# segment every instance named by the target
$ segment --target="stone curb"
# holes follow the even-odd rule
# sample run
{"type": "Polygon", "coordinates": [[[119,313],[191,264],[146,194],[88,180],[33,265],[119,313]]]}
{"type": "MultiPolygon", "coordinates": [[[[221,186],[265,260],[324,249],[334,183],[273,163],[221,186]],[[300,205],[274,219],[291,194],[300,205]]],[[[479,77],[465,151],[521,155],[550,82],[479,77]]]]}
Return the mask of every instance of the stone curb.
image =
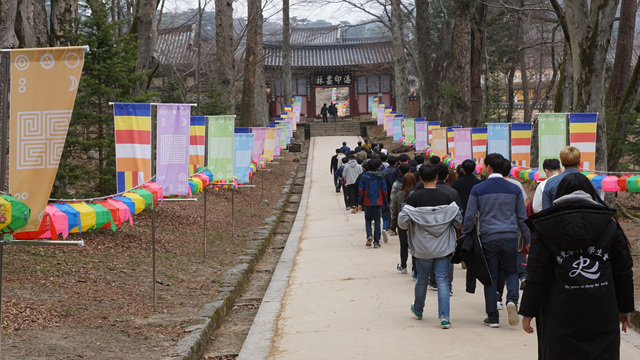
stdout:
{"type": "Polygon", "coordinates": [[[245,251],[245,255],[239,257],[239,263],[233,268],[228,270],[222,278],[215,299],[203,306],[196,316],[190,320],[189,324],[185,331],[189,333],[179,341],[177,345],[168,351],[169,355],[162,358],[164,360],[196,360],[201,358],[204,352],[212,333],[221,326],[225,318],[232,308],[235,301],[248,283],[255,266],[261,258],[272,241],[276,230],[284,214],[286,205],[291,193],[296,176],[300,169],[300,162],[292,172],[290,177],[283,187],[283,198],[276,204],[277,214],[265,220],[265,224],[254,232],[259,238],[249,243],[249,247],[245,251]]]}

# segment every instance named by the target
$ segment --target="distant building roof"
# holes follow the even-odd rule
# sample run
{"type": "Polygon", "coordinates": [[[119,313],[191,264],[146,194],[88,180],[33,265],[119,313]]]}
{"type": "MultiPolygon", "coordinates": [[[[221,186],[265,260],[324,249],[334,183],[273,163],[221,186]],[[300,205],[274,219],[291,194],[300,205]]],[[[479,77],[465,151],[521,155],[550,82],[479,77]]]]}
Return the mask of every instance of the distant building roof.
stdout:
{"type": "Polygon", "coordinates": [[[177,27],[167,28],[158,30],[157,45],[157,52],[159,61],[161,65],[195,64],[196,60],[197,49],[194,45],[196,40],[196,24],[185,24],[177,27]]]}
{"type": "MultiPolygon", "coordinates": [[[[292,47],[291,62],[292,60],[292,67],[305,68],[332,67],[344,67],[360,65],[364,65],[385,64],[393,62],[393,51],[390,43],[369,43],[369,44],[321,46],[314,46],[292,47]]],[[[267,46],[264,51],[266,67],[282,67],[282,46],[267,46]]]]}
{"type": "MultiPolygon", "coordinates": [[[[332,26],[330,27],[312,28],[296,27],[291,29],[292,61],[292,66],[300,68],[343,67],[361,65],[388,64],[393,62],[393,53],[390,37],[356,37],[352,38],[346,37],[340,26],[332,26]]],[[[282,41],[280,33],[279,38],[275,37],[265,41],[265,47],[264,51],[266,67],[282,67],[282,41]]]]}

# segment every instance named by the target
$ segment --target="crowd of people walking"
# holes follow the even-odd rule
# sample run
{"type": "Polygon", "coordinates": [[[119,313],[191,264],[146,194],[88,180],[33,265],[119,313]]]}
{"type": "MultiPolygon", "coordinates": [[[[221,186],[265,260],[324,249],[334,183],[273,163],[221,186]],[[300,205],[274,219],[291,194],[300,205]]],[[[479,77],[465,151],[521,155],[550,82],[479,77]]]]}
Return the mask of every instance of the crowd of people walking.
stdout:
{"type": "Polygon", "coordinates": [[[453,171],[436,156],[426,157],[418,153],[412,159],[406,154],[390,155],[382,144],[372,144],[366,139],[351,150],[344,141],[330,161],[336,193],[343,192],[345,210],[353,214],[363,213],[365,226],[364,247],[380,248],[390,237],[399,236],[399,260],[395,269],[404,274],[410,272],[415,281],[414,298],[409,310],[418,320],[423,318],[427,290],[437,291],[438,319],[443,330],[451,327],[450,297],[452,296],[453,263],[461,263],[466,270],[466,292],[474,293],[477,279],[483,286],[485,309],[484,325],[494,329],[500,326],[500,311],[506,307],[508,324],[519,325],[521,315],[523,330],[532,334],[531,318],[536,318],[539,355],[541,359],[579,358],[584,359],[619,358],[620,337],[618,323],[626,331],[634,304],[632,262],[629,243],[614,216],[615,211],[607,206],[590,180],[579,172],[580,151],[569,145],[559,153],[560,160],[546,160],[542,166],[548,180],[538,184],[533,199],[529,199],[521,183],[510,177],[511,163],[500,154],[488,154],[484,159],[483,174],[476,174],[476,162],[466,159],[453,171]],[[502,302],[505,285],[506,289],[505,307],[502,302]]]}

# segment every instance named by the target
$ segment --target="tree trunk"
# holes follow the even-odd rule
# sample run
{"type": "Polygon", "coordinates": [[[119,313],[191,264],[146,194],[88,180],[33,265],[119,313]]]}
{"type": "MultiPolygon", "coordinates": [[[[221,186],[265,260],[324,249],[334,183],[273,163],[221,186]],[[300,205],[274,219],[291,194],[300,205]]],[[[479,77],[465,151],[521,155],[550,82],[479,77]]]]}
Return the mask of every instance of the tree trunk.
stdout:
{"type": "Polygon", "coordinates": [[[636,0],[621,0],[620,16],[613,68],[605,99],[605,108],[608,110],[614,110],[618,108],[624,94],[631,71],[631,61],[633,53],[633,48],[637,5],[636,0]]]}
{"type": "Polygon", "coordinates": [[[216,37],[215,73],[218,89],[222,95],[222,99],[225,103],[230,105],[229,114],[235,114],[235,74],[236,70],[234,42],[233,21],[233,0],[215,0],[215,15],[216,37]]]}
{"type": "Polygon", "coordinates": [[[451,20],[445,19],[441,27],[439,35],[439,44],[432,71],[433,77],[428,83],[429,94],[433,98],[434,106],[433,113],[428,114],[429,119],[441,119],[443,126],[450,126],[455,125],[450,117],[451,98],[443,95],[438,87],[449,80],[448,72],[450,72],[452,59],[450,55],[452,50],[453,36],[453,30],[454,26],[451,20]]]}
{"type": "Polygon", "coordinates": [[[157,69],[159,65],[157,58],[156,49],[157,38],[156,15],[157,0],[138,0],[136,6],[136,12],[134,21],[130,32],[137,35],[138,57],[136,68],[136,72],[148,72],[142,84],[140,84],[141,89],[146,91],[149,88],[153,74],[157,69]]]}
{"type": "Polygon", "coordinates": [[[291,55],[290,30],[289,7],[289,0],[283,0],[283,37],[282,50],[283,72],[283,80],[284,102],[285,105],[291,105],[292,90],[291,55]]]}
{"type": "Polygon", "coordinates": [[[513,83],[515,72],[515,65],[513,65],[509,70],[507,78],[507,98],[508,102],[507,115],[506,122],[509,123],[513,122],[513,118],[514,102],[515,104],[514,97],[514,81],[513,83]]]}
{"type": "Polygon", "coordinates": [[[565,43],[563,47],[563,58],[560,70],[560,76],[554,102],[554,112],[558,113],[571,111],[573,107],[573,79],[572,75],[573,71],[569,41],[566,37],[565,39],[565,43]]]}
{"type": "Polygon", "coordinates": [[[50,29],[50,42],[51,46],[69,46],[70,44],[69,40],[64,37],[76,31],[76,19],[78,15],[78,0],[51,0],[50,29]]]}
{"type": "Polygon", "coordinates": [[[470,102],[471,126],[477,127],[483,125],[483,94],[482,89],[483,61],[485,42],[487,12],[488,8],[485,2],[477,2],[471,26],[471,49],[470,72],[470,102]]]}
{"type": "Polygon", "coordinates": [[[202,64],[202,22],[204,10],[201,0],[198,0],[198,18],[196,40],[197,49],[196,60],[195,78],[196,90],[196,103],[200,104],[202,84],[201,83],[200,73],[202,64]]]}
{"type": "Polygon", "coordinates": [[[262,12],[260,0],[248,0],[247,37],[245,54],[244,69],[244,76],[240,120],[242,126],[265,126],[268,122],[268,115],[266,103],[265,84],[263,68],[262,35],[262,12]]]}
{"type": "Polygon", "coordinates": [[[574,103],[574,111],[581,112],[597,112],[598,116],[596,148],[600,150],[596,152],[596,169],[607,169],[607,143],[604,101],[606,56],[610,41],[613,22],[615,17],[618,4],[618,0],[593,0],[590,7],[586,7],[583,0],[565,0],[567,23],[571,39],[571,49],[573,68],[574,91],[573,95],[574,103]]]}
{"type": "Polygon", "coordinates": [[[15,25],[17,9],[17,1],[4,1],[0,3],[0,48],[6,49],[9,48],[16,48],[19,42],[15,30],[15,25]]]}
{"type": "MultiPolygon", "coordinates": [[[[525,52],[523,49],[518,55],[521,74],[521,81],[522,85],[521,87],[523,95],[523,111],[524,115],[523,118],[523,122],[531,122],[531,107],[529,95],[529,77],[527,71],[527,65],[525,57],[525,52]]],[[[524,41],[524,39],[521,40],[524,41]]]]}
{"type": "Polygon", "coordinates": [[[19,41],[19,47],[25,48],[46,47],[49,43],[49,38],[47,26],[47,14],[44,2],[40,0],[18,0],[18,4],[16,16],[15,30],[19,41]]]}
{"type": "Polygon", "coordinates": [[[471,59],[471,15],[473,0],[456,0],[455,9],[455,18],[454,33],[451,56],[453,61],[452,78],[451,85],[458,90],[455,99],[452,103],[451,110],[453,123],[458,124],[464,127],[468,127],[472,126],[471,119],[470,103],[471,99],[470,83],[471,59]]]}
{"type": "Polygon", "coordinates": [[[408,110],[408,92],[406,66],[406,57],[404,47],[404,33],[402,16],[401,0],[391,0],[391,21],[392,43],[394,58],[394,87],[396,110],[399,114],[407,114],[408,110]]]}
{"type": "Polygon", "coordinates": [[[427,114],[432,114],[434,109],[434,100],[428,84],[433,82],[431,68],[431,41],[430,26],[429,1],[416,1],[415,5],[416,19],[416,38],[418,46],[418,71],[420,98],[420,115],[423,117],[428,117],[430,121],[433,118],[427,114]]]}

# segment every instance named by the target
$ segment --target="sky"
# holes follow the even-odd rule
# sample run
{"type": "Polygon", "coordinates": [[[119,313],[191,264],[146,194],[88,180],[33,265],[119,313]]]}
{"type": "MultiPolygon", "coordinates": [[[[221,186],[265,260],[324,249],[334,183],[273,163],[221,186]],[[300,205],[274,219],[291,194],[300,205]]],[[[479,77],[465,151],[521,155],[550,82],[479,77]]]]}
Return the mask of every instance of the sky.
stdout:
{"type": "MultiPolygon", "coordinates": [[[[325,2],[324,5],[315,1],[312,4],[304,3],[304,0],[290,0],[290,17],[306,18],[313,20],[324,20],[332,23],[337,24],[341,21],[348,21],[353,24],[361,21],[371,19],[368,15],[360,11],[347,8],[342,2],[331,3],[325,2]]],[[[165,0],[165,10],[170,12],[190,9],[198,7],[198,0],[165,0]]],[[[281,7],[282,1],[274,0],[267,0],[268,4],[264,12],[265,18],[271,16],[275,22],[279,16],[281,19],[281,7]]],[[[234,17],[246,17],[246,0],[234,0],[234,17]]],[[[201,0],[202,4],[208,3],[205,9],[214,9],[214,0],[201,0]]]]}

